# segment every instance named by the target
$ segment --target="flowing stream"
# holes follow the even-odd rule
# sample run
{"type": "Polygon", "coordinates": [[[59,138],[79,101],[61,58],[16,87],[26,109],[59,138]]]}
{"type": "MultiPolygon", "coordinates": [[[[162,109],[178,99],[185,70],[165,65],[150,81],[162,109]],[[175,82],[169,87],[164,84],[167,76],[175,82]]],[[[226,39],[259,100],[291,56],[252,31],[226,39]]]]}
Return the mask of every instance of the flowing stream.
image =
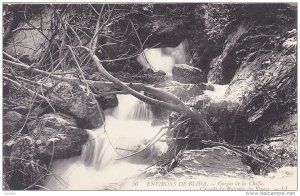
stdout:
{"type": "MultiPolygon", "coordinates": [[[[129,179],[134,177],[145,171],[145,169],[154,164],[159,155],[168,149],[166,143],[159,141],[149,147],[150,144],[164,132],[160,132],[162,126],[151,126],[153,116],[150,107],[145,103],[130,95],[118,95],[119,107],[105,111],[106,116],[105,123],[102,127],[92,130],[88,130],[89,140],[83,147],[82,153],[81,157],[75,157],[67,159],[55,161],[52,165],[52,172],[59,174],[59,177],[52,176],[48,179],[44,186],[52,190],[92,190],[121,189],[122,185],[127,183],[129,179]],[[147,149],[136,155],[129,156],[143,149],[147,149]],[[131,156],[126,159],[121,157],[131,156]]],[[[146,49],[136,60],[146,68],[151,68],[156,71],[161,70],[165,71],[171,77],[173,66],[177,63],[186,63],[188,55],[188,48],[187,40],[174,48],[166,48],[146,49]]]]}
{"type": "MultiPolygon", "coordinates": [[[[187,164],[186,171],[181,171],[177,168],[175,172],[181,175],[171,174],[165,178],[161,175],[158,181],[156,175],[138,182],[140,186],[132,186],[139,175],[155,163],[159,155],[167,150],[166,143],[159,141],[144,151],[128,158],[121,158],[132,154],[143,149],[150,144],[155,136],[159,133],[162,126],[151,126],[152,118],[152,114],[147,104],[142,102],[130,95],[118,95],[119,102],[119,106],[112,110],[106,110],[106,119],[105,126],[92,130],[88,130],[89,140],[83,147],[82,155],[78,157],[74,157],[56,161],[52,164],[51,171],[59,176],[50,176],[43,186],[51,190],[146,190],[206,190],[266,190],[271,186],[279,190],[284,190],[288,187],[292,188],[296,187],[297,177],[297,167],[284,167],[266,176],[258,176],[251,174],[245,176],[241,176],[230,172],[226,175],[220,174],[207,174],[197,175],[190,171],[187,164]],[[237,182],[246,184],[240,185],[236,185],[237,182]],[[167,179],[171,176],[174,179],[167,179]],[[187,182],[181,185],[180,182],[187,182]]],[[[223,93],[205,93],[212,98],[220,98],[223,93]]],[[[213,87],[222,89],[226,86],[215,86],[213,87]]],[[[214,161],[218,162],[220,160],[216,159],[214,161]]],[[[162,140],[166,139],[162,136],[162,140]]]]}
{"type": "Polygon", "coordinates": [[[173,68],[175,64],[187,64],[190,60],[191,62],[191,55],[190,55],[188,42],[189,41],[185,40],[176,47],[154,48],[148,48],[143,51],[137,58],[137,62],[139,62],[145,69],[150,68],[156,71],[162,70],[163,71],[168,75],[166,76],[171,76],[172,74],[172,68],[173,68]]]}
{"type": "Polygon", "coordinates": [[[106,117],[105,126],[92,130],[88,130],[89,137],[89,141],[84,145],[81,157],[75,157],[54,162],[52,168],[53,172],[59,174],[60,178],[50,177],[44,186],[52,190],[66,189],[73,190],[91,190],[118,189],[131,178],[140,174],[148,167],[154,164],[157,157],[167,149],[167,145],[159,141],[146,150],[133,156],[122,159],[122,157],[130,155],[145,148],[160,130],[162,126],[151,126],[152,118],[152,113],[148,105],[141,101],[130,95],[118,95],[119,105],[116,109],[106,111],[106,117]]]}
{"type": "MultiPolygon", "coordinates": [[[[141,187],[127,186],[134,179],[155,163],[159,155],[166,151],[167,147],[166,143],[159,141],[150,146],[163,132],[159,132],[163,126],[151,126],[153,117],[150,106],[130,95],[117,95],[119,103],[118,107],[104,111],[106,118],[105,123],[102,127],[92,130],[88,130],[89,138],[82,148],[82,156],[54,161],[51,167],[51,171],[59,176],[50,176],[45,183],[44,187],[54,190],[97,190],[144,189],[141,187]],[[132,154],[143,151],[135,155],[132,154]]],[[[152,67],[155,71],[164,70],[170,77],[174,63],[185,63],[189,60],[186,52],[184,42],[175,48],[151,49],[144,51],[144,56],[139,56],[137,60],[146,68],[152,67]]],[[[243,188],[249,190],[250,188],[266,190],[269,184],[276,184],[280,187],[286,185],[277,183],[281,180],[296,182],[296,167],[286,167],[279,170],[274,173],[270,173],[267,177],[248,175],[249,182],[265,182],[264,186],[259,187],[255,186],[248,187],[248,180],[245,187],[236,186],[236,190],[243,188]]],[[[181,177],[177,177],[178,181],[197,180],[196,182],[205,182],[212,185],[204,187],[207,190],[228,190],[228,183],[232,183],[241,182],[247,179],[227,178],[224,181],[224,176],[194,176],[188,171],[181,177]]],[[[211,84],[215,90],[211,91],[208,90],[204,91],[205,95],[216,101],[223,99],[228,85],[217,85],[211,84]]],[[[169,187],[157,187],[161,185],[150,186],[154,181],[143,187],[147,190],[152,189],[194,189],[199,190],[199,187],[187,184],[184,186],[172,186],[173,181],[168,181],[169,187]]],[[[166,139],[162,136],[162,140],[166,139]]]]}

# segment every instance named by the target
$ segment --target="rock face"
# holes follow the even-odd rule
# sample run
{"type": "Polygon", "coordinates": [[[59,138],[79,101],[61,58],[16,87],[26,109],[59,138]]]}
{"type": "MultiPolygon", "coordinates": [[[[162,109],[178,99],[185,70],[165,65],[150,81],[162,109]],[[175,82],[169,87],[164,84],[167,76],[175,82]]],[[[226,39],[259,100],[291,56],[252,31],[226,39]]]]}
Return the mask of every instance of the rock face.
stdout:
{"type": "Polygon", "coordinates": [[[172,70],[173,80],[177,81],[181,83],[188,84],[188,83],[193,84],[198,84],[202,82],[207,82],[206,74],[200,69],[195,67],[190,66],[186,64],[175,64],[175,65],[172,70]]]}
{"type": "Polygon", "coordinates": [[[253,122],[263,117],[267,117],[265,112],[271,112],[267,115],[270,117],[280,114],[280,110],[274,111],[273,108],[278,106],[285,107],[294,102],[296,93],[296,63],[292,60],[296,58],[296,54],[286,55],[281,55],[283,54],[274,52],[259,56],[252,62],[242,66],[237,72],[229,86],[226,95],[226,99],[234,101],[241,104],[249,122],[253,122]],[[269,66],[264,65],[265,62],[270,62],[269,66]]]}
{"type": "Polygon", "coordinates": [[[51,100],[51,104],[58,110],[66,114],[73,116],[78,122],[79,127],[84,128],[90,129],[100,127],[103,123],[105,118],[102,110],[98,103],[93,97],[91,93],[88,96],[87,93],[83,91],[83,87],[76,85],[72,85],[66,82],[62,82],[53,87],[52,92],[48,92],[47,97],[51,100]]]}
{"type": "MultiPolygon", "coordinates": [[[[224,139],[229,143],[240,144],[251,144],[255,138],[260,142],[265,136],[269,134],[267,128],[279,120],[284,115],[295,107],[296,103],[296,95],[297,89],[296,80],[296,69],[297,65],[295,61],[296,54],[291,52],[285,55],[284,50],[277,50],[279,51],[259,52],[254,56],[250,53],[247,58],[251,60],[243,62],[235,74],[226,91],[225,96],[218,100],[213,100],[205,96],[199,95],[196,102],[193,101],[189,102],[193,107],[199,111],[204,112],[207,123],[209,124],[216,133],[216,137],[224,139]]],[[[187,132],[192,133],[189,137],[201,137],[197,134],[202,131],[197,128],[196,124],[191,121],[174,129],[175,133],[182,137],[188,136],[187,132]]],[[[196,141],[188,143],[191,148],[200,148],[196,141]]],[[[182,147],[186,146],[186,142],[178,142],[182,147]]],[[[290,38],[286,37],[281,40],[285,43],[285,40],[290,38]]]]}
{"type": "Polygon", "coordinates": [[[230,70],[231,72],[235,72],[236,67],[234,67],[234,62],[236,57],[237,56],[233,55],[233,50],[235,50],[236,44],[239,40],[247,31],[247,27],[243,26],[245,25],[240,25],[236,31],[229,35],[225,43],[227,43],[221,55],[220,55],[212,60],[210,64],[211,69],[208,74],[208,80],[213,83],[220,84],[224,84],[228,82],[228,78],[226,78],[226,70],[230,70]]]}
{"type": "Polygon", "coordinates": [[[160,43],[158,47],[175,47],[181,43],[185,38],[184,36],[184,32],[182,28],[183,27],[185,26],[186,21],[176,19],[176,18],[171,16],[167,14],[163,14],[165,15],[155,16],[151,17],[148,23],[144,23],[142,27],[141,26],[139,34],[146,36],[150,34],[152,34],[152,36],[147,40],[146,47],[151,47],[160,43]]]}
{"type": "Polygon", "coordinates": [[[3,119],[3,140],[5,141],[9,139],[21,129],[25,121],[24,116],[21,114],[17,112],[13,111],[8,111],[8,112],[4,114],[3,119]]]}
{"type": "Polygon", "coordinates": [[[31,132],[31,137],[34,139],[38,156],[42,158],[50,158],[53,153],[53,158],[64,158],[82,154],[81,153],[81,147],[83,143],[87,140],[88,136],[87,132],[82,129],[78,128],[75,119],[67,115],[61,114],[54,113],[50,114],[46,114],[39,118],[35,123],[34,128],[31,132]]]}
{"type": "Polygon", "coordinates": [[[222,84],[226,84],[230,82],[234,76],[237,70],[247,62],[252,62],[256,57],[269,52],[274,51],[282,50],[282,54],[288,54],[295,53],[295,48],[297,40],[296,36],[293,34],[293,30],[289,31],[283,36],[281,34],[281,27],[277,24],[261,25],[245,24],[243,23],[238,26],[238,28],[229,35],[226,40],[224,44],[224,48],[222,53],[211,61],[210,65],[211,69],[208,74],[208,80],[213,83],[222,84]]]}

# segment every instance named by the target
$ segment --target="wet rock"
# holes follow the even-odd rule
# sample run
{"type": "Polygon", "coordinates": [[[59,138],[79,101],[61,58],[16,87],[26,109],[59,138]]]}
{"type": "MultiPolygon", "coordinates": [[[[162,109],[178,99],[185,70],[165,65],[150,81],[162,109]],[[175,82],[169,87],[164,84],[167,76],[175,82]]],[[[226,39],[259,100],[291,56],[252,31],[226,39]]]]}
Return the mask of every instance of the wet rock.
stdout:
{"type": "Polygon", "coordinates": [[[161,75],[166,75],[166,72],[162,71],[163,70],[158,70],[158,72],[157,73],[161,75]]]}
{"type": "Polygon", "coordinates": [[[203,94],[207,87],[207,85],[203,83],[195,84],[184,84],[177,82],[173,81],[171,82],[167,82],[156,85],[154,86],[156,87],[171,93],[175,95],[183,101],[187,101],[191,99],[191,97],[195,97],[203,94]]]}
{"type": "Polygon", "coordinates": [[[35,140],[35,144],[37,149],[37,154],[40,158],[44,158],[48,159],[52,157],[56,159],[59,158],[65,158],[81,154],[81,145],[87,140],[88,136],[86,131],[77,127],[76,120],[70,116],[62,114],[53,113],[51,114],[46,114],[39,118],[36,122],[34,128],[31,132],[31,137],[35,140]]]}
{"type": "Polygon", "coordinates": [[[104,118],[103,110],[98,103],[93,97],[92,94],[87,94],[84,90],[82,86],[70,84],[66,82],[61,82],[54,87],[51,92],[47,93],[47,97],[51,100],[51,104],[58,110],[62,112],[70,115],[74,117],[79,123],[79,127],[84,128],[90,129],[99,127],[103,124],[104,118]]]}
{"type": "Polygon", "coordinates": [[[184,64],[175,64],[175,65],[172,70],[173,80],[174,80],[181,83],[188,84],[197,84],[203,82],[207,82],[206,74],[201,70],[201,69],[184,64]]]}
{"type": "MultiPolygon", "coordinates": [[[[4,179],[10,190],[18,190],[27,188],[38,180],[37,185],[42,185],[45,179],[39,179],[47,173],[49,165],[52,159],[68,158],[68,157],[82,154],[81,153],[81,147],[88,137],[86,131],[77,127],[77,124],[75,119],[69,116],[62,114],[45,114],[37,120],[32,122],[33,128],[27,136],[20,137],[6,144],[5,149],[4,169],[5,173],[4,179]]],[[[38,187],[33,186],[29,189],[37,189],[38,187]]]]}
{"type": "Polygon", "coordinates": [[[104,95],[99,97],[96,97],[97,100],[103,110],[116,107],[118,106],[118,100],[116,95],[114,94],[105,94],[104,92],[104,95]]]}
{"type": "Polygon", "coordinates": [[[17,112],[13,111],[8,111],[8,112],[4,114],[3,119],[3,140],[6,141],[9,139],[19,131],[22,127],[25,121],[24,116],[21,114],[17,112]]]}

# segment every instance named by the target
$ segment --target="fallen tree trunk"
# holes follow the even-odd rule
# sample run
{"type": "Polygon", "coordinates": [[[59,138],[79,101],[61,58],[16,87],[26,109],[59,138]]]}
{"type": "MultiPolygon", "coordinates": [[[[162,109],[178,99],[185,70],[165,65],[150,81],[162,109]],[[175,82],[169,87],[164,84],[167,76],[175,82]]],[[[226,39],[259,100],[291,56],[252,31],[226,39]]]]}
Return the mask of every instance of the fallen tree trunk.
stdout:
{"type": "Polygon", "coordinates": [[[172,101],[174,103],[169,103],[165,101],[162,101],[148,97],[135,90],[128,85],[127,85],[113,76],[108,72],[105,69],[102,65],[100,60],[99,59],[92,51],[87,48],[84,48],[89,51],[92,58],[96,64],[97,67],[100,73],[102,73],[104,77],[115,84],[115,85],[128,92],[132,95],[144,102],[168,109],[169,110],[184,114],[185,115],[195,120],[201,127],[204,134],[211,138],[214,136],[214,133],[210,126],[207,123],[205,119],[200,112],[197,111],[187,106],[179,99],[175,96],[171,94],[155,88],[150,87],[148,88],[147,89],[145,85],[139,85],[139,87],[149,91],[150,94],[154,94],[166,100],[168,99],[172,101]]]}
{"type": "MultiPolygon", "coordinates": [[[[4,58],[4,62],[12,65],[21,69],[28,70],[41,74],[48,76],[54,79],[72,83],[81,84],[87,84],[90,86],[96,87],[107,86],[119,89],[125,91],[139,99],[149,104],[150,104],[165,108],[165,109],[176,112],[181,113],[195,120],[199,124],[202,129],[201,130],[208,138],[212,138],[214,136],[214,132],[208,124],[205,119],[200,112],[191,108],[186,105],[179,99],[175,95],[150,86],[147,86],[141,83],[125,83],[119,80],[106,71],[101,62],[95,54],[91,52],[90,53],[100,73],[102,73],[104,77],[111,82],[103,82],[87,80],[71,79],[65,78],[61,76],[57,76],[45,71],[27,65],[19,61],[19,60],[4,52],[4,55],[13,61],[8,60],[4,58]],[[159,98],[160,100],[148,97],[138,91],[144,91],[159,98]]],[[[87,47],[86,50],[90,51],[87,47]]]]}

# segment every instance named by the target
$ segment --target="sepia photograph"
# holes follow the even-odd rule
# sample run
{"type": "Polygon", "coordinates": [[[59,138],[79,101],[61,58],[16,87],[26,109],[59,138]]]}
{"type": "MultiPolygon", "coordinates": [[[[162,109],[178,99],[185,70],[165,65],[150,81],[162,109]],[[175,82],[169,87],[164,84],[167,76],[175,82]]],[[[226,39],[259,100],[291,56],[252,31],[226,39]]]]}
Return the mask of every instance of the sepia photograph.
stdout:
{"type": "Polygon", "coordinates": [[[16,193],[11,191],[75,191],[150,190],[219,191],[249,191],[249,195],[271,195],[272,191],[278,191],[284,195],[294,195],[298,188],[297,46],[297,18],[298,4],[294,2],[277,3],[263,2],[249,3],[225,2],[147,2],[117,3],[112,2],[58,3],[45,2],[33,3],[2,3],[2,189],[8,195],[16,193]]]}

